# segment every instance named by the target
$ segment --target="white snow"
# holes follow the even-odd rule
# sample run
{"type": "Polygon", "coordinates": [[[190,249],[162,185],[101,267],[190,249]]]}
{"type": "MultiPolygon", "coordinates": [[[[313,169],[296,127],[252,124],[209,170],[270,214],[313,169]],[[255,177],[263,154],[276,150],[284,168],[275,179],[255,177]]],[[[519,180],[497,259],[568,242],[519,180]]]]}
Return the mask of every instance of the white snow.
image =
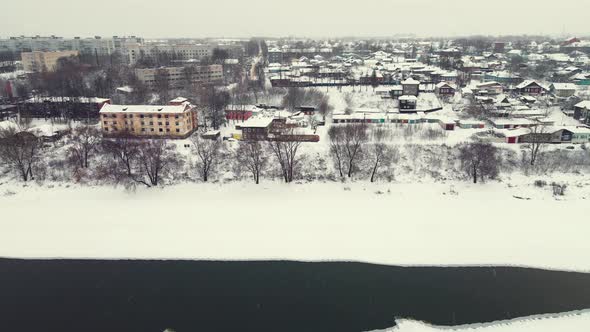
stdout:
{"type": "Polygon", "coordinates": [[[587,179],[580,175],[578,183],[570,183],[567,196],[561,200],[554,199],[550,188],[538,188],[521,180],[520,185],[495,182],[475,185],[466,182],[402,183],[311,183],[286,185],[278,182],[264,182],[257,186],[246,181],[220,184],[188,184],[126,192],[123,188],[70,186],[40,187],[36,185],[0,184],[0,244],[0,256],[27,258],[169,258],[235,260],[283,259],[308,261],[339,260],[405,265],[515,265],[565,270],[590,271],[587,211],[590,192],[587,179]],[[531,198],[524,201],[513,196],[531,198]]]}
{"type": "Polygon", "coordinates": [[[539,315],[516,319],[483,324],[476,324],[448,327],[436,326],[421,322],[403,319],[397,320],[398,326],[380,332],[443,332],[447,331],[464,332],[558,332],[585,332],[589,330],[590,324],[590,311],[586,310],[559,314],[539,315]]]}

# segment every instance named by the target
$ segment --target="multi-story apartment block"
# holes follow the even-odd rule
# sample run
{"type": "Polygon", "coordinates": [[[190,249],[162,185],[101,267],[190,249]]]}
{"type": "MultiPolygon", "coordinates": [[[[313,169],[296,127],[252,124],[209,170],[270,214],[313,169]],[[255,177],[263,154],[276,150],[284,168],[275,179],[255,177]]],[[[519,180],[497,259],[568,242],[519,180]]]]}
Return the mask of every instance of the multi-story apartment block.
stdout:
{"type": "Polygon", "coordinates": [[[190,79],[193,84],[212,84],[221,83],[223,80],[223,65],[209,65],[207,66],[189,66],[193,70],[189,71],[183,67],[166,67],[156,68],[136,69],[135,72],[139,80],[150,88],[154,88],[156,83],[156,76],[160,73],[164,74],[167,79],[170,86],[174,88],[180,88],[186,85],[187,79],[187,73],[190,73],[190,79]]]}
{"type": "Polygon", "coordinates": [[[73,39],[67,41],[66,43],[69,47],[69,49],[79,51],[80,53],[96,55],[101,56],[107,56],[112,54],[115,50],[114,39],[103,39],[99,36],[95,36],[94,38],[84,38],[76,37],[73,39]]]}
{"type": "MultiPolygon", "coordinates": [[[[143,45],[144,39],[134,36],[128,37],[121,37],[115,36],[112,38],[104,38],[97,36],[90,38],[82,38],[78,37],[65,39],[65,38],[54,36],[45,37],[39,36],[29,37],[21,36],[19,37],[11,37],[8,39],[0,39],[0,51],[6,51],[18,53],[40,51],[60,51],[71,50],[94,55],[105,56],[110,55],[116,51],[124,53],[129,45],[143,45]]],[[[126,59],[128,58],[125,52],[126,59]]]]}
{"type": "Polygon", "coordinates": [[[39,36],[28,37],[24,36],[17,37],[11,37],[8,39],[0,39],[0,51],[8,51],[17,53],[39,51],[58,51],[67,49],[64,43],[64,39],[60,37],[54,36],[45,37],[39,36]]]}
{"type": "Polygon", "coordinates": [[[100,119],[102,131],[106,135],[126,134],[134,136],[143,137],[184,138],[190,136],[198,127],[197,110],[187,102],[182,104],[160,106],[150,105],[117,105],[105,104],[100,111],[100,119]]]}
{"type": "Polygon", "coordinates": [[[79,55],[79,51],[52,51],[48,52],[36,51],[31,52],[25,52],[21,53],[21,57],[24,71],[30,72],[55,71],[59,59],[79,55]]]}

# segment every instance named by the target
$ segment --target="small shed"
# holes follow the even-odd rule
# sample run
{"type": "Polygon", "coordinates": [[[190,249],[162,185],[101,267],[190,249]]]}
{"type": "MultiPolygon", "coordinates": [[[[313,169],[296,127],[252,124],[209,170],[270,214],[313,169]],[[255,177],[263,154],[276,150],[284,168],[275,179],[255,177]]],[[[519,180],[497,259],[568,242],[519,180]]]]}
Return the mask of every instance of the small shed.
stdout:
{"type": "Polygon", "coordinates": [[[221,134],[219,130],[211,130],[201,134],[201,137],[204,139],[217,140],[221,137],[221,134]]]}

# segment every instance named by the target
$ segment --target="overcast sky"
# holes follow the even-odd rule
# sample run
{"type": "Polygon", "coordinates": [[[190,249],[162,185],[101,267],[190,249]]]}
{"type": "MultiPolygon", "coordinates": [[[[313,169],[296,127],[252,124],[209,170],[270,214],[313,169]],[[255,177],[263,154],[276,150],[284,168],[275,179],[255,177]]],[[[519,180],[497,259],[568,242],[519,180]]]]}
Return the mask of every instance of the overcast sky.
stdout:
{"type": "Polygon", "coordinates": [[[412,33],[423,36],[490,34],[560,34],[564,32],[569,35],[590,34],[590,0],[496,0],[492,1],[468,0],[299,0],[292,1],[266,0],[85,0],[12,0],[2,4],[0,16],[0,36],[29,35],[89,36],[138,35],[149,38],[162,37],[201,37],[298,36],[321,37],[356,36],[387,36],[412,33]]]}

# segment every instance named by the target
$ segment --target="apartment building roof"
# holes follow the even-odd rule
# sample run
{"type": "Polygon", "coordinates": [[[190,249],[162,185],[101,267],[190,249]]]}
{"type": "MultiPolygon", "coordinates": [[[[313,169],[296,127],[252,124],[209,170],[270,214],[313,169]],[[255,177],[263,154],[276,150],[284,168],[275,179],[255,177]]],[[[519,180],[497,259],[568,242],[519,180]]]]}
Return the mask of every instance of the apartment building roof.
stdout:
{"type": "Polygon", "coordinates": [[[192,107],[188,104],[178,105],[117,105],[105,104],[101,109],[99,113],[139,113],[183,113],[192,107]]]}

